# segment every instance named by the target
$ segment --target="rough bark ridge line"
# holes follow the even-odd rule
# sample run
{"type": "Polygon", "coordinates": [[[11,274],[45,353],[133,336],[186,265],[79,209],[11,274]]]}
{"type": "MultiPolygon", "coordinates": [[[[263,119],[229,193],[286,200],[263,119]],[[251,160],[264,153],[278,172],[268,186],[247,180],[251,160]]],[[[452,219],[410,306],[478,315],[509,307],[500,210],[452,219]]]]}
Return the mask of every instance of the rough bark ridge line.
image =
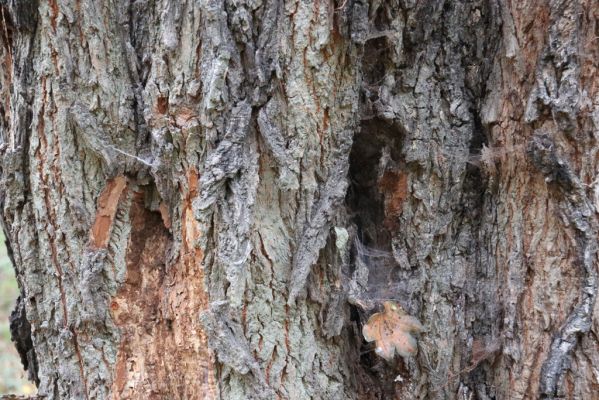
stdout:
{"type": "Polygon", "coordinates": [[[249,372],[252,376],[252,385],[257,398],[264,399],[271,399],[276,394],[269,386],[266,380],[264,373],[251,353],[248,343],[243,334],[243,327],[240,323],[235,321],[229,316],[228,304],[224,302],[212,302],[208,311],[204,311],[200,316],[200,320],[205,328],[207,332],[210,347],[215,349],[219,362],[231,367],[234,371],[242,375],[247,375],[249,372]]]}
{"type": "Polygon", "coordinates": [[[539,394],[545,398],[567,397],[566,384],[566,374],[570,367],[574,350],[581,341],[581,336],[591,330],[597,294],[596,246],[597,226],[594,207],[585,190],[584,185],[574,171],[571,163],[558,153],[557,138],[584,142],[584,120],[580,115],[590,94],[585,90],[581,80],[581,67],[585,61],[580,47],[585,35],[578,18],[583,12],[585,5],[578,2],[550,1],[550,24],[548,36],[536,70],[535,84],[529,96],[525,114],[525,121],[537,129],[529,146],[529,154],[534,164],[545,176],[568,223],[576,231],[576,257],[575,264],[579,264],[584,272],[582,285],[578,299],[551,343],[548,354],[540,370],[539,394]],[[543,115],[547,110],[551,116],[555,127],[548,126],[543,115]]]}
{"type": "Polygon", "coordinates": [[[342,146],[336,150],[334,159],[322,191],[323,198],[318,202],[299,239],[298,248],[294,255],[291,273],[288,304],[293,305],[300,292],[304,287],[311,268],[316,262],[322,249],[326,243],[333,218],[332,211],[338,208],[344,199],[347,187],[346,177],[348,169],[348,159],[352,141],[348,140],[338,144],[342,146]]]}
{"type": "Polygon", "coordinates": [[[564,385],[565,375],[570,366],[570,357],[573,350],[578,344],[580,335],[590,331],[598,287],[596,255],[597,251],[597,225],[595,217],[595,211],[585,192],[583,185],[573,172],[568,162],[558,155],[554,142],[547,134],[538,134],[531,140],[529,151],[533,163],[545,176],[548,184],[556,187],[556,191],[569,224],[576,230],[577,260],[584,271],[584,277],[578,303],[570,313],[551,344],[548,355],[542,366],[539,387],[539,391],[543,398],[561,398],[565,396],[564,385]]]}
{"type": "Polygon", "coordinates": [[[16,237],[6,234],[9,229],[10,221],[5,211],[22,207],[25,215],[31,216],[31,208],[23,205],[29,181],[27,177],[29,167],[26,153],[32,115],[30,107],[33,95],[27,88],[31,86],[33,78],[34,34],[37,28],[38,14],[37,9],[38,1],[24,2],[11,0],[0,2],[2,14],[2,29],[4,33],[1,37],[0,56],[5,62],[0,74],[0,133],[2,153],[2,194],[0,198],[0,205],[2,209],[2,223],[14,268],[21,288],[21,294],[15,308],[16,317],[11,323],[11,335],[13,340],[19,342],[21,346],[17,345],[22,360],[28,360],[22,364],[28,371],[29,378],[39,384],[38,365],[35,359],[35,349],[31,329],[25,329],[34,317],[27,305],[27,299],[23,290],[25,283],[18,267],[23,261],[23,254],[31,256],[33,252],[20,250],[16,242],[10,246],[10,240],[17,241],[16,237]],[[19,104],[25,106],[12,106],[19,104]]]}

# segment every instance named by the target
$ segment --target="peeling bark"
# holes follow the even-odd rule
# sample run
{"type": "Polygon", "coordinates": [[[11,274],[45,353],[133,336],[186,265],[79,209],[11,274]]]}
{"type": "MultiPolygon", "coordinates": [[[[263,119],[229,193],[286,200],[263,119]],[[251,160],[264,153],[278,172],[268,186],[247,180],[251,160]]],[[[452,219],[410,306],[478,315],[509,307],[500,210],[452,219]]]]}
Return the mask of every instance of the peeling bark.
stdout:
{"type": "Polygon", "coordinates": [[[44,399],[213,399],[538,398],[595,398],[598,392],[597,215],[599,196],[596,131],[599,125],[598,10],[592,1],[339,1],[203,0],[198,2],[66,0],[43,1],[0,0],[0,128],[2,221],[22,293],[11,322],[13,338],[32,379],[44,399]],[[383,360],[362,336],[362,326],[388,300],[424,324],[414,356],[383,360]]]}

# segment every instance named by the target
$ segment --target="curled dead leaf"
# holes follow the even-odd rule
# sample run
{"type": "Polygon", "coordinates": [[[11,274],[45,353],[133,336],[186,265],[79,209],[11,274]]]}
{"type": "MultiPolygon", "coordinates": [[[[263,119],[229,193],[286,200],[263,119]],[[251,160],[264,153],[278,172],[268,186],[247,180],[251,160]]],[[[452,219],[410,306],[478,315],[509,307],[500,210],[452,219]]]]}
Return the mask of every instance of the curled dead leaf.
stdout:
{"type": "Polygon", "coordinates": [[[421,323],[416,318],[409,315],[397,304],[390,301],[383,302],[384,309],[382,312],[373,314],[363,328],[362,334],[367,342],[376,341],[376,354],[390,362],[396,354],[406,357],[415,355],[417,351],[417,341],[411,334],[420,332],[424,329],[421,323]]]}

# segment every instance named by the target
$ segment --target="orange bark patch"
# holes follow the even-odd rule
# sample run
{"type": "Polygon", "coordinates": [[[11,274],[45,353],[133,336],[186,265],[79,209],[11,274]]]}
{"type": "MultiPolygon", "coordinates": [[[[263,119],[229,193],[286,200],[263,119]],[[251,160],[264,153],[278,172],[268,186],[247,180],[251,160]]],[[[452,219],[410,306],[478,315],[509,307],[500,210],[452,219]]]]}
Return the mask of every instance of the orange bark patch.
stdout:
{"type": "Polygon", "coordinates": [[[386,217],[385,224],[388,228],[392,228],[396,227],[396,218],[401,215],[404,200],[405,200],[408,194],[408,178],[407,174],[390,171],[386,171],[379,182],[379,188],[385,199],[385,213],[386,217]]]}
{"type": "Polygon", "coordinates": [[[181,127],[185,127],[189,121],[193,120],[193,119],[197,118],[197,116],[195,112],[189,108],[185,107],[181,107],[175,115],[175,122],[177,126],[181,127]]]}
{"type": "Polygon", "coordinates": [[[49,0],[49,3],[51,12],[50,19],[52,28],[55,33],[56,31],[57,23],[57,19],[59,11],[58,4],[56,0],[49,0]]]}
{"type": "Polygon", "coordinates": [[[200,230],[197,221],[194,216],[191,204],[192,199],[197,196],[198,190],[198,175],[196,171],[191,168],[188,172],[188,194],[184,200],[182,236],[183,238],[183,244],[181,257],[186,267],[190,265],[189,258],[192,254],[197,259],[203,260],[203,255],[201,250],[194,245],[200,237],[200,230]]]}
{"type": "Polygon", "coordinates": [[[167,205],[163,202],[161,202],[159,206],[159,209],[165,228],[169,229],[171,228],[171,224],[170,213],[167,205]]]}
{"type": "Polygon", "coordinates": [[[191,169],[190,169],[187,174],[188,178],[188,189],[189,191],[186,202],[189,203],[192,198],[196,197],[198,193],[198,189],[199,179],[198,174],[195,170],[191,169]]]}
{"type": "Polygon", "coordinates": [[[164,113],[165,115],[168,110],[168,99],[165,97],[160,97],[157,99],[156,106],[156,112],[163,115],[164,113]]]}
{"type": "Polygon", "coordinates": [[[131,231],[127,253],[127,270],[125,283],[112,301],[111,309],[114,320],[122,335],[114,372],[112,399],[160,399],[169,398],[192,399],[218,399],[215,371],[214,357],[208,347],[207,338],[199,321],[199,313],[208,307],[208,296],[204,288],[203,252],[195,245],[201,234],[201,229],[194,217],[191,207],[192,193],[197,193],[197,173],[191,171],[188,175],[188,190],[184,194],[181,219],[182,240],[179,258],[174,264],[167,267],[167,254],[172,245],[172,239],[165,225],[163,212],[152,212],[145,207],[143,192],[135,193],[130,210],[131,231]]]}
{"type": "Polygon", "coordinates": [[[95,220],[90,233],[90,243],[93,248],[106,248],[110,237],[110,231],[118,208],[119,200],[127,184],[127,179],[121,175],[116,178],[109,180],[105,188],[98,199],[98,205],[95,220]]]}

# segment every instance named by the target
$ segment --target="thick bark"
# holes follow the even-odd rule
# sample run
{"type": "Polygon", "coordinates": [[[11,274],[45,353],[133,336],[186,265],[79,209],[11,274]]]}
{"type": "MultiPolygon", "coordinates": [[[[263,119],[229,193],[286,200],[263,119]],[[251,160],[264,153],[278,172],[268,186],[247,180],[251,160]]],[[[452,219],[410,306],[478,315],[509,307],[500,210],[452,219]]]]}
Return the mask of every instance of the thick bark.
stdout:
{"type": "Polygon", "coordinates": [[[2,136],[2,214],[22,294],[13,322],[16,345],[45,399],[171,398],[194,399],[498,398],[593,398],[599,390],[596,245],[599,186],[596,179],[599,102],[597,72],[599,11],[592,1],[298,1],[254,0],[152,1],[58,0],[40,1],[1,0],[0,132],[2,136]],[[360,335],[368,314],[391,298],[425,325],[415,357],[385,362],[360,335]]]}

